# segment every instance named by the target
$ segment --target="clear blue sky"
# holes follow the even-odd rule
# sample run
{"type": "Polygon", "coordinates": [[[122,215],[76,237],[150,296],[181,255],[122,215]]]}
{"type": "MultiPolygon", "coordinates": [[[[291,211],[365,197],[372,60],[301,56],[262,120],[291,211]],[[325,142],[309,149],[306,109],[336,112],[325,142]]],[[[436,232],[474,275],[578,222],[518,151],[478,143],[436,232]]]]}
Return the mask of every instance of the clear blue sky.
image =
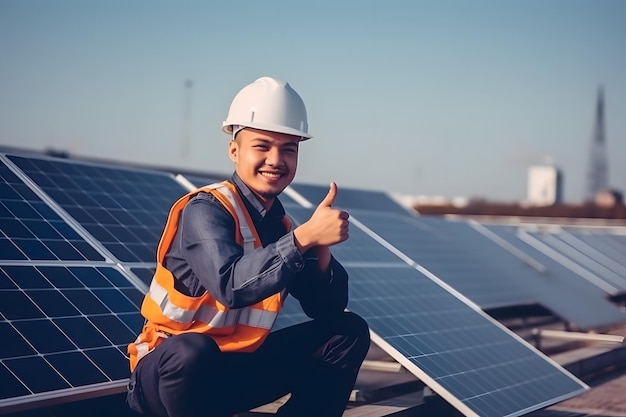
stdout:
{"type": "Polygon", "coordinates": [[[565,173],[565,200],[576,203],[583,198],[598,86],[605,88],[609,180],[613,187],[626,191],[626,0],[447,1],[294,1],[0,0],[0,144],[35,149],[51,147],[82,155],[231,173],[232,167],[226,155],[227,137],[220,130],[231,100],[239,89],[265,74],[286,80],[301,94],[308,108],[312,140],[302,144],[298,181],[382,190],[408,194],[478,197],[501,201],[522,200],[526,195],[527,167],[551,157],[565,173]],[[185,134],[185,86],[185,79],[193,80],[191,114],[185,134]],[[189,137],[191,153],[184,157],[181,142],[189,137]]]}

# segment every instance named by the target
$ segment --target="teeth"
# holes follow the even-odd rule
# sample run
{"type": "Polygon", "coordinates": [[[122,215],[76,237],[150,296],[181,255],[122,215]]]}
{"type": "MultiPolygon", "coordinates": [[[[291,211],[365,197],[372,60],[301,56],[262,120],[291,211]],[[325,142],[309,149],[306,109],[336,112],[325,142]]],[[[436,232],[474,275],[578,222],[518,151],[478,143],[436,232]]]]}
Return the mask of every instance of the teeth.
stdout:
{"type": "Polygon", "coordinates": [[[261,175],[271,178],[279,178],[280,176],[280,174],[271,173],[263,172],[262,171],[261,175]]]}

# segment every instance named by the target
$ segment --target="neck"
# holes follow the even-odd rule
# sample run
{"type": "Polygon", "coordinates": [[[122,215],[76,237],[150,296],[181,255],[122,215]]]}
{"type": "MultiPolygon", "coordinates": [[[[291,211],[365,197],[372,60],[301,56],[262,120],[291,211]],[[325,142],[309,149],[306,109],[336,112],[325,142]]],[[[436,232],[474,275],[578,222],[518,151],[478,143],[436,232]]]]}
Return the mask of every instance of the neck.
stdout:
{"type": "Polygon", "coordinates": [[[268,197],[252,192],[266,210],[269,210],[272,206],[274,202],[276,197],[268,197]]]}

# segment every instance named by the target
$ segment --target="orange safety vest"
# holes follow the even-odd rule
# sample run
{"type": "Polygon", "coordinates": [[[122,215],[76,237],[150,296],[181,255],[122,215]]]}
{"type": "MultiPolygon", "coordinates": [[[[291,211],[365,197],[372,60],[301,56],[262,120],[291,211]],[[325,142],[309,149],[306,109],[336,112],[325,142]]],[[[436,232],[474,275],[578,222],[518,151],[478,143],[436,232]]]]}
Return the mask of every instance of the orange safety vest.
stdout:
{"type": "MultiPolygon", "coordinates": [[[[213,194],[234,218],[236,226],[236,242],[242,246],[245,252],[261,247],[261,241],[248,212],[234,185],[227,181],[199,188],[180,198],[171,208],[157,251],[157,268],[148,292],[145,296],[141,308],[141,313],[147,319],[143,329],[135,341],[128,346],[131,372],[135,368],[139,360],[154,349],[167,337],[189,332],[203,333],[211,336],[222,351],[233,351],[250,352],[256,350],[266,338],[283,304],[286,292],[279,292],[253,305],[238,309],[231,309],[221,304],[207,291],[199,297],[192,297],[181,293],[174,288],[174,276],[162,264],[174,238],[183,208],[192,197],[202,191],[213,194]]],[[[285,215],[283,222],[287,230],[292,226],[285,215]]]]}

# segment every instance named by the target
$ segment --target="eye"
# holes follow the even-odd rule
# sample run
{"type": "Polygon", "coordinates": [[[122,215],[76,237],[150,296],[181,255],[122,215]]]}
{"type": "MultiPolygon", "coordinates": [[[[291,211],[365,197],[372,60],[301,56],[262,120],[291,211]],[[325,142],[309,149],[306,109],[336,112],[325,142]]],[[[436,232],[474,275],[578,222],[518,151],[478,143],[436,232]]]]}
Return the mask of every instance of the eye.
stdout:
{"type": "Polygon", "coordinates": [[[290,148],[286,148],[285,147],[284,152],[293,154],[297,153],[298,149],[295,147],[288,147],[290,148]]]}

